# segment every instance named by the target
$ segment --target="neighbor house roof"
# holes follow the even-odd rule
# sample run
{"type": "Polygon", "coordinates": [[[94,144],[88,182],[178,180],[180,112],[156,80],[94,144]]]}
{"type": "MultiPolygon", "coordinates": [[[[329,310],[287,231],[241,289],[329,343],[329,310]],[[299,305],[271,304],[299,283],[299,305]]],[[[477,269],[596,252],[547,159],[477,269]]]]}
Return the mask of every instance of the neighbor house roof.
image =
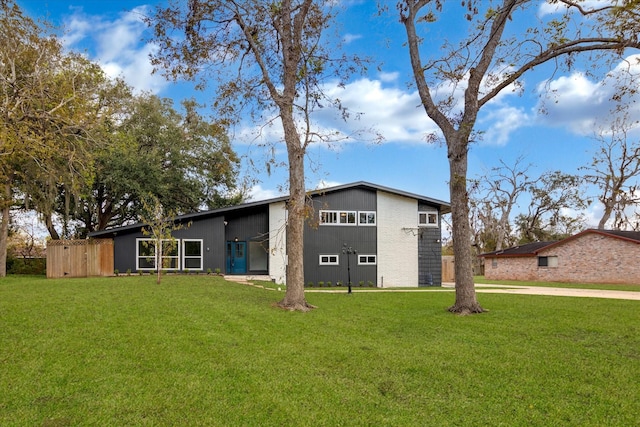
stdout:
{"type": "Polygon", "coordinates": [[[551,241],[547,242],[534,242],[520,245],[500,250],[482,254],[481,253],[480,257],[518,257],[535,256],[541,250],[558,242],[556,241],[551,241]]]}
{"type": "Polygon", "coordinates": [[[540,251],[559,246],[581,237],[587,234],[597,234],[614,238],[638,244],[640,244],[640,231],[603,230],[595,229],[588,229],[564,239],[556,241],[544,242],[536,242],[517,246],[498,251],[481,254],[480,257],[501,257],[536,256],[540,251]]]}
{"type": "Polygon", "coordinates": [[[581,237],[587,234],[597,234],[614,238],[638,244],[640,244],[640,232],[636,231],[607,230],[606,230],[594,229],[588,229],[562,240],[555,242],[548,247],[553,247],[561,245],[569,242],[573,240],[581,237]]]}
{"type": "MultiPolygon", "coordinates": [[[[354,188],[361,188],[385,192],[415,199],[421,202],[433,205],[438,207],[441,214],[446,214],[451,212],[451,208],[450,203],[440,200],[367,182],[361,181],[353,183],[315,190],[307,192],[311,196],[323,195],[354,188]]],[[[286,201],[289,199],[289,196],[283,196],[259,201],[244,203],[238,205],[182,215],[175,218],[175,222],[186,222],[198,219],[217,216],[226,212],[238,211],[286,201]]],[[[111,237],[118,233],[137,231],[146,224],[141,223],[132,224],[89,233],[89,237],[98,238],[111,237]]]]}

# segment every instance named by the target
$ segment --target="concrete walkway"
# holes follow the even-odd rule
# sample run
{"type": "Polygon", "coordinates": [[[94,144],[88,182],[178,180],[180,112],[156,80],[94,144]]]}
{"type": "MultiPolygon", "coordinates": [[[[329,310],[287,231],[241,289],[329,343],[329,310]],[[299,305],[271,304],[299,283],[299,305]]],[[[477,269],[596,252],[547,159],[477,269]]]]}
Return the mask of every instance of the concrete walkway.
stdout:
{"type": "MultiPolygon", "coordinates": [[[[496,293],[534,295],[564,296],[575,297],[605,298],[612,299],[636,300],[640,301],[640,292],[630,291],[605,290],[587,289],[527,286],[509,285],[487,284],[476,284],[476,293],[496,293]]],[[[455,283],[444,283],[442,288],[449,288],[454,291],[455,283]]]]}
{"type": "MultiPolygon", "coordinates": [[[[495,293],[529,295],[538,295],[580,297],[601,298],[631,300],[636,300],[640,301],[640,292],[630,291],[584,289],[548,287],[491,284],[476,284],[476,293],[495,293]]],[[[367,288],[353,287],[352,292],[454,292],[456,283],[446,282],[439,289],[438,287],[409,289],[379,288],[373,289],[367,288]]],[[[226,280],[253,286],[252,280],[270,280],[269,276],[224,276],[226,280]]],[[[338,288],[316,289],[305,289],[305,292],[344,293],[348,290],[345,286],[338,288]]]]}

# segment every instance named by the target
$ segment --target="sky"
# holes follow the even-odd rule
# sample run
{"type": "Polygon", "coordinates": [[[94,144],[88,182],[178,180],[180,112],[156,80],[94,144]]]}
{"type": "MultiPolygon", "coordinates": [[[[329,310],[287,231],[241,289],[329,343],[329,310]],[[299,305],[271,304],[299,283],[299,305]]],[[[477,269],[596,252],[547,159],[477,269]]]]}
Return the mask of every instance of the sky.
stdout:
{"type": "MultiPolygon", "coordinates": [[[[339,27],[347,51],[370,56],[376,61],[364,74],[355,76],[343,87],[327,87],[327,91],[339,97],[345,105],[361,113],[358,121],[346,123],[328,117],[320,117],[326,128],[333,126],[345,133],[360,129],[374,128],[384,136],[384,141],[375,143],[372,138],[327,146],[312,146],[308,153],[306,177],[308,189],[364,181],[445,201],[449,200],[448,180],[449,172],[445,146],[427,140],[426,135],[437,129],[421,107],[412,79],[408,51],[404,43],[404,30],[391,8],[390,15],[377,17],[374,0],[342,0],[344,8],[339,27]]],[[[579,167],[589,163],[597,146],[593,136],[593,123],[609,116],[611,86],[606,80],[588,76],[578,65],[569,73],[533,73],[522,80],[525,90],[522,96],[507,90],[488,106],[479,117],[477,128],[485,133],[482,140],[472,145],[469,154],[468,178],[479,177],[502,162],[511,166],[520,156],[530,165],[532,175],[557,170],[576,174],[579,167]],[[551,88],[555,97],[545,103],[546,114],[540,114],[541,104],[540,95],[542,87],[551,88]]],[[[121,76],[136,90],[153,92],[159,96],[171,98],[178,104],[181,99],[194,97],[204,104],[211,104],[211,91],[197,92],[189,82],[172,83],[152,71],[148,56],[157,48],[148,40],[150,34],[141,19],[156,4],[153,0],[18,0],[18,4],[33,18],[43,18],[63,29],[63,42],[67,49],[85,52],[88,57],[99,63],[110,76],[121,76]]],[[[269,154],[260,144],[277,138],[277,129],[269,130],[261,141],[245,137],[242,128],[233,132],[234,149],[243,159],[242,176],[254,180],[251,192],[252,200],[258,200],[286,194],[287,171],[283,167],[267,173],[263,165],[269,154]],[[258,167],[249,167],[250,161],[258,167]]],[[[554,14],[553,7],[541,0],[538,8],[530,11],[532,18],[554,14]]],[[[454,40],[464,34],[464,30],[452,24],[443,36],[454,40]]],[[[586,213],[592,224],[596,224],[601,207],[594,202],[586,213]]],[[[284,148],[277,151],[280,160],[286,160],[284,148]]]]}

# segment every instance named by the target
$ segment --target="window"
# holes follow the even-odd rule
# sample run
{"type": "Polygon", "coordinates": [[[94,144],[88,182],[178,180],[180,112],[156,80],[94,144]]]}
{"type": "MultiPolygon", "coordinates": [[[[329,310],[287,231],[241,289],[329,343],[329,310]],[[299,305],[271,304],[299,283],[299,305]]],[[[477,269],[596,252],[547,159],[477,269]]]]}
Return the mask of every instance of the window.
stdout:
{"type": "Polygon", "coordinates": [[[319,212],[321,225],[369,225],[371,226],[376,225],[376,211],[349,211],[327,210],[320,210],[319,212]]]}
{"type": "Polygon", "coordinates": [[[156,252],[155,243],[153,239],[137,239],[136,252],[136,270],[151,270],[155,269],[156,263],[156,252]]]}
{"type": "Polygon", "coordinates": [[[358,224],[361,225],[376,225],[376,212],[374,211],[360,211],[358,212],[359,220],[358,224]]]}
{"type": "Polygon", "coordinates": [[[268,253],[264,246],[262,242],[258,241],[249,241],[249,259],[250,271],[268,271],[268,253]]]}
{"type": "Polygon", "coordinates": [[[435,210],[431,212],[418,212],[418,226],[434,227],[438,227],[438,214],[435,210]]]}
{"type": "Polygon", "coordinates": [[[188,239],[184,239],[182,242],[182,246],[183,260],[182,264],[184,269],[199,270],[203,269],[203,240],[188,239]]]}
{"type": "Polygon", "coordinates": [[[358,265],[376,265],[376,255],[358,255],[358,265]]]}
{"type": "MultiPolygon", "coordinates": [[[[139,270],[152,270],[156,269],[156,264],[158,256],[156,244],[154,239],[137,239],[136,268],[139,270]]],[[[162,269],[173,270],[179,269],[180,253],[180,246],[177,240],[167,239],[162,241],[162,249],[160,254],[160,266],[162,269]]]]}
{"type": "Polygon", "coordinates": [[[338,222],[338,212],[336,211],[320,211],[320,223],[323,224],[337,224],[338,222]]]}
{"type": "Polygon", "coordinates": [[[558,266],[558,257],[556,256],[539,256],[538,259],[538,267],[542,267],[557,268],[558,266]]]}
{"type": "Polygon", "coordinates": [[[339,256],[337,255],[320,255],[319,258],[319,265],[339,265],[339,256]]]}
{"type": "Polygon", "coordinates": [[[162,250],[160,256],[161,260],[160,265],[163,270],[175,270],[179,269],[180,253],[180,246],[177,240],[168,239],[161,242],[162,250]]]}

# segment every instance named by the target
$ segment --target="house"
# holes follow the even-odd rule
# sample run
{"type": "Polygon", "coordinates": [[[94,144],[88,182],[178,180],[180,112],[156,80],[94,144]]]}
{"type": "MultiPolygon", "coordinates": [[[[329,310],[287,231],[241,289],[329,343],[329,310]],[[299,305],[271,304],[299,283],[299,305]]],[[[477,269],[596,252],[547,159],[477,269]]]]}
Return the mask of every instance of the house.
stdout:
{"type": "MultiPolygon", "coordinates": [[[[313,211],[305,227],[304,244],[305,285],[346,283],[349,275],[354,286],[361,284],[383,287],[415,287],[441,284],[441,216],[450,212],[450,205],[446,202],[365,182],[359,182],[315,191],[308,194],[313,211]]],[[[178,222],[191,225],[173,232],[174,241],[166,240],[160,252],[150,238],[142,233],[143,223],[90,233],[90,238],[112,238],[114,245],[114,268],[122,272],[127,271],[135,272],[156,270],[156,265],[161,265],[163,270],[218,271],[230,275],[267,275],[276,282],[286,284],[286,211],[287,196],[185,215],[175,218],[178,222]],[[160,254],[160,263],[155,257],[160,254]]]]}
{"type": "Polygon", "coordinates": [[[640,232],[632,231],[617,231],[589,229],[565,239],[552,242],[536,242],[480,255],[485,259],[485,278],[491,280],[551,281],[556,282],[640,284],[640,232]]]}

